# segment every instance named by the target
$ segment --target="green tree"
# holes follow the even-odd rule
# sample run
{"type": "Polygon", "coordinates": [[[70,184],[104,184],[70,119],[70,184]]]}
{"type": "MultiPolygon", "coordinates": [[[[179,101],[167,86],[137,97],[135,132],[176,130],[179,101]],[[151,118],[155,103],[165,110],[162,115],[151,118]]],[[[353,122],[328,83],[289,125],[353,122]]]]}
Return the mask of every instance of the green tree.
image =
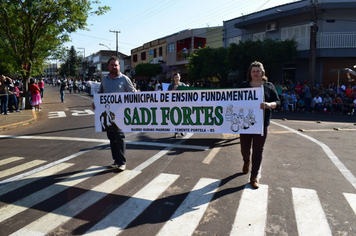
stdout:
{"type": "Polygon", "coordinates": [[[294,39],[289,40],[289,39],[283,41],[276,39],[275,40],[267,38],[262,41],[260,40],[255,41],[247,40],[238,44],[231,44],[227,51],[227,59],[228,67],[233,71],[237,70],[243,73],[239,74],[244,74],[243,72],[247,70],[251,62],[255,61],[259,61],[264,64],[265,68],[272,69],[278,68],[281,62],[286,61],[291,61],[295,60],[297,52],[297,48],[298,44],[294,39]]]}
{"type": "Polygon", "coordinates": [[[189,72],[189,77],[191,81],[195,81],[203,79],[206,83],[206,79],[213,81],[218,80],[222,87],[227,87],[227,78],[230,71],[228,64],[226,60],[227,56],[227,51],[224,47],[216,48],[206,47],[200,49],[189,58],[189,64],[186,65],[189,72]]]}
{"type": "Polygon", "coordinates": [[[80,70],[80,65],[82,57],[77,55],[77,53],[74,47],[75,46],[71,46],[70,50],[68,51],[66,56],[63,58],[61,59],[65,61],[61,64],[59,74],[64,77],[64,76],[68,76],[73,77],[78,76],[79,68],[80,70]]]}
{"type": "Polygon", "coordinates": [[[135,68],[135,75],[142,76],[147,76],[145,77],[149,80],[151,80],[151,78],[156,76],[160,74],[163,70],[162,66],[158,64],[142,63],[140,64],[138,64],[135,68]]]}
{"type": "Polygon", "coordinates": [[[69,34],[79,29],[86,29],[86,21],[90,13],[98,15],[103,14],[110,9],[108,6],[99,7],[93,12],[91,5],[100,4],[100,1],[80,0],[6,0],[0,2],[0,47],[8,55],[6,64],[9,68],[14,67],[17,73],[21,74],[24,80],[24,92],[26,96],[26,108],[29,108],[27,88],[27,83],[35,68],[40,68],[43,63],[44,59],[51,55],[51,52],[55,51],[65,42],[69,42],[69,34]]]}

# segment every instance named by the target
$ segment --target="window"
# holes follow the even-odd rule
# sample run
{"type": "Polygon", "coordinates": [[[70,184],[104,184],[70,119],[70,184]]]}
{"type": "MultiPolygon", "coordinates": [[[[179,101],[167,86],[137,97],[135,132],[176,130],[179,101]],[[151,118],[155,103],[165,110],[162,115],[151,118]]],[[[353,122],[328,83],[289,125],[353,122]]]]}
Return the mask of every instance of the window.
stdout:
{"type": "Polygon", "coordinates": [[[241,36],[235,36],[237,37],[232,37],[228,39],[229,45],[232,43],[239,44],[241,40],[241,36]]]}
{"type": "Polygon", "coordinates": [[[253,34],[253,41],[257,41],[258,40],[263,41],[266,37],[266,33],[264,32],[261,33],[253,34]]]}
{"type": "Polygon", "coordinates": [[[133,57],[133,62],[137,62],[137,54],[134,54],[133,57]]]}
{"type": "Polygon", "coordinates": [[[154,55],[153,56],[155,59],[157,56],[157,49],[155,48],[153,52],[154,55]]]}
{"type": "Polygon", "coordinates": [[[141,52],[141,59],[142,61],[146,60],[146,52],[141,52]]]}
{"type": "Polygon", "coordinates": [[[172,43],[168,45],[168,52],[174,52],[175,51],[175,47],[174,43],[172,43]]]}
{"type": "Polygon", "coordinates": [[[298,50],[308,50],[310,47],[310,25],[308,24],[304,24],[306,25],[303,25],[291,27],[282,28],[281,31],[281,40],[291,39],[295,39],[298,43],[298,50]]]}
{"type": "Polygon", "coordinates": [[[162,56],[163,52],[162,47],[159,47],[159,56],[162,56]]]}

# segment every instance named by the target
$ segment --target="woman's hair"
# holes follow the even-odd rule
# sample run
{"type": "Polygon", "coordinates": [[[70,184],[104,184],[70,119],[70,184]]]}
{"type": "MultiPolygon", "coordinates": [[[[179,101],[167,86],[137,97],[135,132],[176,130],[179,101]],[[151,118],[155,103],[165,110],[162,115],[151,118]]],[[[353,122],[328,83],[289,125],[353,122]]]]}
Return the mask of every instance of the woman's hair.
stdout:
{"type": "Polygon", "coordinates": [[[252,79],[251,75],[251,71],[253,67],[257,67],[261,69],[262,73],[262,80],[268,81],[268,79],[265,75],[265,71],[264,67],[262,63],[257,61],[253,61],[255,62],[252,62],[249,68],[247,75],[247,81],[251,81],[252,79]]]}
{"type": "Polygon", "coordinates": [[[34,84],[35,82],[35,81],[32,77],[30,80],[30,84],[34,84]]]}

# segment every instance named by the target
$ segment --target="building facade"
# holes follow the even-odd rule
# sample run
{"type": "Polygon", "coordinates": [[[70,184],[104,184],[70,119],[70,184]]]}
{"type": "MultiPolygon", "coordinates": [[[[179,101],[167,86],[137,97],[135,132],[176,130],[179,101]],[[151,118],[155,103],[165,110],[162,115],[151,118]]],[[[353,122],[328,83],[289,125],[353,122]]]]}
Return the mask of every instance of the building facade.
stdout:
{"type": "MultiPolygon", "coordinates": [[[[80,73],[82,73],[82,76],[89,79],[94,79],[99,80],[109,73],[108,68],[108,61],[112,56],[116,56],[116,52],[115,51],[107,50],[100,50],[100,51],[94,54],[85,57],[81,64],[82,68],[81,67],[80,73]]],[[[131,61],[130,56],[128,56],[122,53],[118,52],[120,63],[120,72],[128,76],[131,76],[131,61]]]]}
{"type": "Polygon", "coordinates": [[[283,82],[284,78],[302,82],[306,80],[327,86],[330,84],[339,82],[347,82],[347,75],[343,68],[352,68],[356,63],[356,16],[354,13],[356,9],[356,1],[346,0],[325,0],[321,1],[313,0],[303,0],[268,9],[248,15],[246,15],[224,22],[223,29],[224,47],[228,47],[232,43],[238,43],[249,39],[256,40],[262,40],[267,37],[273,39],[285,40],[286,39],[295,39],[298,43],[298,54],[295,61],[286,61],[281,64],[280,69],[272,70],[269,76],[272,81],[278,81],[283,82]],[[314,78],[310,78],[313,74],[309,71],[314,67],[314,78]],[[314,58],[314,64],[311,64],[311,58],[314,58]],[[340,70],[341,72],[340,78],[337,77],[340,70]]]}
{"type": "Polygon", "coordinates": [[[58,74],[60,66],[58,63],[51,63],[53,64],[48,64],[45,70],[44,69],[45,77],[50,78],[54,78],[58,76],[58,74]]]}
{"type": "Polygon", "coordinates": [[[147,43],[140,47],[131,50],[131,64],[134,69],[139,63],[149,63],[160,64],[163,68],[163,72],[157,77],[163,82],[170,82],[173,77],[173,74],[179,72],[181,75],[183,81],[189,81],[186,65],[189,61],[189,57],[198,49],[207,46],[207,42],[210,42],[209,46],[216,47],[222,46],[222,27],[210,27],[212,28],[190,29],[181,31],[165,37],[147,43]]]}

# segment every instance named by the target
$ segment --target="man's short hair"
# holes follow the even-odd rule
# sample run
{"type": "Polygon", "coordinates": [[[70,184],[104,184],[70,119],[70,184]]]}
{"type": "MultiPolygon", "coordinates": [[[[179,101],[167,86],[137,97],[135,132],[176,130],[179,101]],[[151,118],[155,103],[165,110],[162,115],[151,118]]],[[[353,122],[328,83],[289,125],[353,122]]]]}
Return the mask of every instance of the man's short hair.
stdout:
{"type": "Polygon", "coordinates": [[[108,60],[108,64],[111,63],[109,62],[113,60],[118,61],[118,62],[120,65],[120,61],[118,57],[114,56],[113,56],[108,60]]]}

